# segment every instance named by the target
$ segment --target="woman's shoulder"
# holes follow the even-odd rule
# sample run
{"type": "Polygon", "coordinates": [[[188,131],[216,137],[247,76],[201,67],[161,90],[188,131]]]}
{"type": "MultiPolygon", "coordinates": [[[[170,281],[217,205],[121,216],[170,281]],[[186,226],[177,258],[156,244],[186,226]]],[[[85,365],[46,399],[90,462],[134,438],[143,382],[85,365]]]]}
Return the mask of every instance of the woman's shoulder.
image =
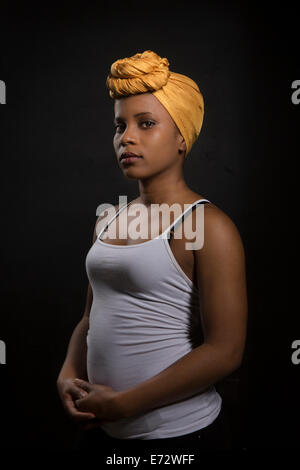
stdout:
{"type": "MultiPolygon", "coordinates": [[[[213,202],[208,197],[195,193],[195,201],[203,199],[206,199],[210,202],[204,204],[204,223],[205,237],[216,243],[219,242],[232,241],[241,242],[239,231],[236,224],[230,216],[223,209],[213,202]]],[[[193,211],[193,217],[196,217],[195,211],[193,211]]]]}
{"type": "Polygon", "coordinates": [[[226,218],[230,219],[230,217],[217,205],[207,196],[202,194],[199,194],[194,192],[189,196],[187,201],[184,203],[188,205],[193,204],[197,201],[201,202],[203,200],[209,201],[204,204],[205,208],[205,212],[209,212],[210,215],[211,213],[211,218],[221,219],[222,217],[225,221],[226,218]]]}

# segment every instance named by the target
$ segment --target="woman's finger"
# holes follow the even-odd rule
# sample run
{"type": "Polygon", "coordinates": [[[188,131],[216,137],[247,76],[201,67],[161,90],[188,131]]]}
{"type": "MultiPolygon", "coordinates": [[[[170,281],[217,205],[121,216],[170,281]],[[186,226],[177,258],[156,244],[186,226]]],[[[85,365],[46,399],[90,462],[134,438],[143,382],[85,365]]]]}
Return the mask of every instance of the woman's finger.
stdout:
{"type": "Polygon", "coordinates": [[[76,386],[72,386],[74,387],[70,388],[69,392],[72,396],[73,399],[79,399],[83,398],[88,395],[88,392],[76,386]]]}
{"type": "Polygon", "coordinates": [[[74,381],[75,386],[76,385],[87,392],[90,392],[92,389],[92,384],[81,379],[77,379],[77,377],[74,381]]]}
{"type": "Polygon", "coordinates": [[[75,405],[77,409],[78,410],[84,412],[89,412],[89,407],[90,405],[88,401],[83,398],[82,399],[76,400],[75,401],[75,405]]]}
{"type": "Polygon", "coordinates": [[[66,397],[65,402],[64,400],[65,407],[70,416],[75,419],[79,421],[80,421],[88,420],[96,418],[94,414],[90,412],[84,412],[80,411],[76,408],[74,403],[71,397],[66,397]]]}

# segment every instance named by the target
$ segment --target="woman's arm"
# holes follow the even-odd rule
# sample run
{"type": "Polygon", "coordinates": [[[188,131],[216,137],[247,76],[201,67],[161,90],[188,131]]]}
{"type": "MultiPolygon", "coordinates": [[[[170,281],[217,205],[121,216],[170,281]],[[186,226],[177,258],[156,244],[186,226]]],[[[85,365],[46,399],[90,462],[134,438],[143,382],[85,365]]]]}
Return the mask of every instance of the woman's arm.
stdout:
{"type": "Polygon", "coordinates": [[[246,338],[247,318],[247,297],[244,248],[238,230],[229,217],[219,209],[214,206],[205,209],[204,246],[195,252],[197,279],[201,299],[200,312],[204,336],[204,343],[155,376],[130,389],[119,393],[116,397],[117,405],[123,409],[124,417],[131,417],[142,412],[180,400],[201,392],[222,379],[239,367],[242,361],[246,338]]]}
{"type": "MultiPolygon", "coordinates": [[[[89,326],[89,310],[85,310],[84,314],[82,318],[76,326],[74,330],[70,339],[67,352],[66,357],[58,377],[57,381],[63,380],[66,378],[74,378],[79,377],[85,380],[87,379],[86,368],[86,358],[87,352],[86,339],[89,326]]],[[[87,299],[86,304],[90,304],[92,300],[92,296],[90,284],[88,286],[87,299]]]]}

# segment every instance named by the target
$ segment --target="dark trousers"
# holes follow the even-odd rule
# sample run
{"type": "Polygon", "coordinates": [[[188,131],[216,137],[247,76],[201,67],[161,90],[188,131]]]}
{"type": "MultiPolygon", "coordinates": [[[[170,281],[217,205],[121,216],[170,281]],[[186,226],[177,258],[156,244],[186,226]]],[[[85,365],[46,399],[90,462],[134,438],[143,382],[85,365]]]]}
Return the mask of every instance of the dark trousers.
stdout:
{"type": "Polygon", "coordinates": [[[150,454],[162,454],[171,453],[179,455],[198,452],[204,450],[233,450],[232,434],[227,410],[223,403],[221,410],[214,422],[204,428],[192,433],[180,436],[169,438],[145,440],[146,439],[118,439],[110,437],[100,428],[84,431],[80,431],[73,450],[80,451],[89,450],[99,452],[99,450],[104,458],[114,454],[128,456],[150,456],[150,454]]]}

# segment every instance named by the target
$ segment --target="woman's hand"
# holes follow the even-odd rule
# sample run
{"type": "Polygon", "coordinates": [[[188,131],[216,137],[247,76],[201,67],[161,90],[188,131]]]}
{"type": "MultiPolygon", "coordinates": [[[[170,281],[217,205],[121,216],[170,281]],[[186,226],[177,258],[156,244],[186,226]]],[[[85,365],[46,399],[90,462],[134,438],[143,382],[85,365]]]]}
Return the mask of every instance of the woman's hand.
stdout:
{"type": "Polygon", "coordinates": [[[93,413],[96,418],[101,422],[106,421],[115,421],[124,418],[124,414],[122,408],[119,403],[118,399],[122,392],[117,392],[108,386],[96,384],[90,384],[90,383],[80,379],[75,379],[74,382],[86,395],[84,398],[79,398],[75,401],[75,405],[80,412],[93,413]]]}
{"type": "Polygon", "coordinates": [[[99,420],[95,420],[95,415],[91,412],[83,412],[78,410],[75,405],[75,401],[89,394],[74,383],[74,379],[69,378],[67,379],[61,379],[57,381],[57,387],[63,406],[69,417],[82,427],[87,429],[91,427],[88,423],[97,423],[98,427],[100,425],[99,420]]]}

